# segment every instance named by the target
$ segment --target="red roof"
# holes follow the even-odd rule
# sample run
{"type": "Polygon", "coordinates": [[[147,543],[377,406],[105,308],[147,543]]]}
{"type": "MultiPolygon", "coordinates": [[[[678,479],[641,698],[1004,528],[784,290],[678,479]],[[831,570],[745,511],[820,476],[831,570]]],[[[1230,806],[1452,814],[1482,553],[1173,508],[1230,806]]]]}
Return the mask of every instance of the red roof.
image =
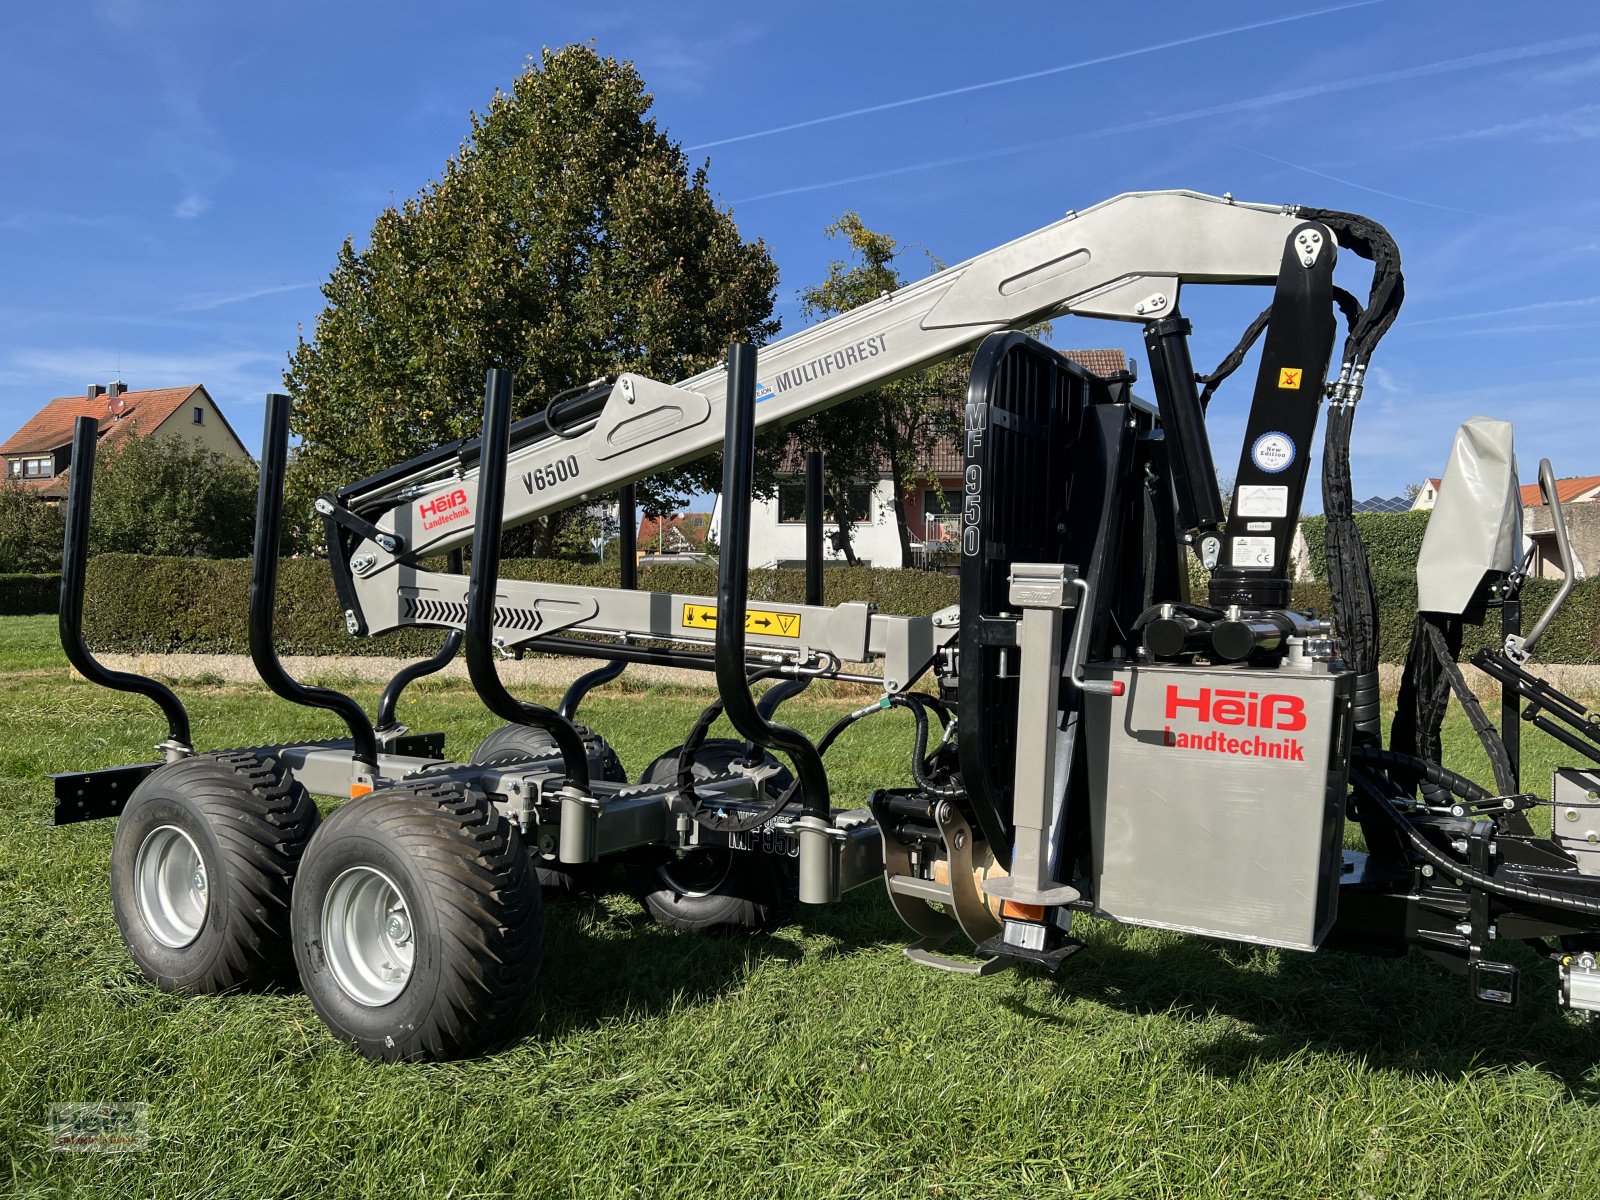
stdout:
{"type": "Polygon", "coordinates": [[[647,516],[642,518],[637,536],[638,549],[649,552],[662,538],[664,531],[676,530],[696,549],[704,547],[710,528],[710,514],[694,513],[682,514],[674,513],[658,518],[647,516]]]}
{"type": "Polygon", "coordinates": [[[71,443],[74,420],[79,416],[92,416],[98,420],[102,446],[123,438],[136,421],[145,432],[152,431],[176,411],[195,393],[202,390],[201,385],[123,392],[116,398],[124,404],[120,417],[114,417],[103,394],[90,401],[85,394],[53,399],[0,447],[0,457],[52,451],[71,443]]]}
{"type": "MultiPolygon", "coordinates": [[[[1556,481],[1557,498],[1562,504],[1569,503],[1590,492],[1600,488],[1600,476],[1563,478],[1556,481]]],[[[1544,502],[1538,483],[1522,485],[1521,492],[1521,502],[1524,507],[1541,506],[1544,502]]]]}
{"type": "Polygon", "coordinates": [[[1126,370],[1127,366],[1125,354],[1121,349],[1082,349],[1080,350],[1065,350],[1061,352],[1068,358],[1096,374],[1107,377],[1119,374],[1126,370]]]}

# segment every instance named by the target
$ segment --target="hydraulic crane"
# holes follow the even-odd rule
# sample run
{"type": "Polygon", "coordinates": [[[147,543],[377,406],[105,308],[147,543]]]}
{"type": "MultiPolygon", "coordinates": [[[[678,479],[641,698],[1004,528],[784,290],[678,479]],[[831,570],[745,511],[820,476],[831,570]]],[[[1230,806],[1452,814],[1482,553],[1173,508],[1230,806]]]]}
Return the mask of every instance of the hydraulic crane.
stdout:
{"type": "MultiPolygon", "coordinates": [[[[270,637],[288,430],[288,399],[269,397],[252,590],[252,656],[274,692],[340,714],[349,739],[196,754],[183,705],[159,684],[99,667],[79,631],[91,471],[74,471],[63,587],[63,645],[90,679],[154,698],[168,716],[167,761],[57,777],[58,822],[118,815],[112,899],[133,957],[159,985],[186,992],[235,987],[293,967],[332,1030],[377,1058],[467,1054],[502,1038],[537,965],[541,893],[623,861],[656,918],[685,928],[759,925],[791,899],[823,904],[880,879],[925,965],[983,973],[1020,960],[1054,969],[1081,948],[1071,927],[1077,914],[1306,950],[1332,945],[1389,954],[1417,944],[1468,974],[1480,1000],[1514,1002],[1517,968],[1488,955],[1494,939],[1522,939],[1558,961],[1564,1005],[1600,1012],[1600,870],[1571,839],[1535,833],[1515,769],[1515,724],[1476,723],[1498,771],[1490,790],[1438,764],[1437,733],[1463,621],[1499,607],[1513,641],[1485,667],[1572,747],[1596,760],[1597,725],[1525,667],[1550,614],[1524,640],[1515,626],[1521,571],[1506,522],[1516,482],[1507,429],[1463,432],[1450,468],[1461,479],[1421,570],[1450,581],[1418,633],[1392,745],[1379,731],[1375,617],[1365,557],[1350,517],[1348,435],[1368,363],[1403,297],[1398,251],[1379,225],[1350,214],[1153,191],[1116,197],[761,349],[736,344],[717,368],[675,383],[629,374],[583,386],[513,424],[510,374],[488,371],[481,437],[440,447],[318,499],[344,622],[356,637],[414,625],[446,630],[440,654],[395,676],[374,723],[348,695],[295,682],[278,662],[270,637]],[[975,347],[962,424],[960,603],[930,617],[886,614],[865,603],[748,604],[753,436],[975,347]],[[500,531],[603,495],[718,448],[724,452],[722,551],[715,597],[609,589],[501,579],[500,531]],[[600,734],[575,722],[586,691],[636,661],[711,672],[719,699],[634,783],[600,734]],[[508,724],[460,763],[395,720],[401,691],[463,648],[476,692],[508,724]],[[854,807],[835,807],[823,756],[843,729],[893,707],[913,717],[912,786],[879,788],[854,807]],[[1132,374],[1102,379],[1018,330],[1067,315],[1133,322],[1143,327],[1155,403],[1134,396],[1132,374]],[[1201,391],[1190,357],[1184,286],[1264,285],[1272,301],[1201,391]],[[1323,488],[1335,611],[1305,612],[1291,604],[1291,558],[1315,432],[1327,401],[1323,488]],[[1220,495],[1205,419],[1210,396],[1264,332],[1231,504],[1220,495]],[[816,742],[773,719],[781,704],[817,677],[870,683],[880,694],[816,742]],[[601,659],[553,709],[514,697],[498,676],[497,658],[528,651],[601,659]],[[1341,249],[1373,263],[1365,303],[1334,282],[1341,249]],[[352,798],[320,824],[308,792],[352,798]],[[1186,555],[1209,575],[1206,597],[1190,596],[1186,555]],[[256,898],[247,909],[208,881],[222,877],[256,898]],[[724,712],[744,740],[708,736],[724,712]],[[1365,849],[1344,849],[1346,819],[1360,826],[1365,849]],[[1335,369],[1339,314],[1348,333],[1335,369]]],[[[1595,776],[1574,770],[1555,783],[1568,804],[1595,776]]]]}

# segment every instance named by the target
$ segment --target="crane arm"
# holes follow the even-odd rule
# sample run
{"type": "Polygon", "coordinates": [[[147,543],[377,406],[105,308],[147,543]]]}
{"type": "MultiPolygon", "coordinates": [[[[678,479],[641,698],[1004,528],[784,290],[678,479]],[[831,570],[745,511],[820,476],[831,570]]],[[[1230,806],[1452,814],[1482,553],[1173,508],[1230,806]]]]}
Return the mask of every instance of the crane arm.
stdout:
{"type": "MultiPolygon", "coordinates": [[[[1174,314],[1185,282],[1271,284],[1277,277],[1288,236],[1298,223],[1292,207],[1241,203],[1187,191],[1125,193],[762,348],[758,383],[757,428],[785,425],[973,347],[989,334],[1068,314],[1149,324],[1174,314]]],[[[590,418],[563,429],[547,418],[534,419],[523,442],[514,441],[507,461],[508,487],[503,512],[489,517],[510,528],[692,460],[719,447],[724,425],[726,369],[722,365],[671,385],[630,373],[590,397],[590,418]]],[[[396,598],[430,573],[415,570],[419,559],[465,546],[484,514],[475,513],[477,444],[469,441],[413,460],[319,501],[319,510],[362,532],[348,540],[348,575],[341,588],[351,632],[375,631],[401,624],[455,622],[420,620],[396,598]]]]}

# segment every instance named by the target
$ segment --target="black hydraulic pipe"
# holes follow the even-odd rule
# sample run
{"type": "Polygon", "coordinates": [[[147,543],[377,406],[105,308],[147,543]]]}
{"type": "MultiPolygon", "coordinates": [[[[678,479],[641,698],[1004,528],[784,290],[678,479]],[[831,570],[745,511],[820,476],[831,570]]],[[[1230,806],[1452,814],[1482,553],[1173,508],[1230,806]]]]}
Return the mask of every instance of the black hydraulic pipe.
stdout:
{"type": "MultiPolygon", "coordinates": [[[[1507,756],[1513,790],[1520,790],[1521,754],[1520,695],[1509,678],[1501,678],[1500,737],[1507,756]]],[[[1509,635],[1520,635],[1522,631],[1522,618],[1520,596],[1512,595],[1503,602],[1501,609],[1501,626],[1502,638],[1509,635]]]]}
{"type": "Polygon", "coordinates": [[[266,413],[261,458],[249,598],[249,644],[252,660],[260,677],[274,693],[295,703],[336,712],[350,731],[354,759],[375,772],[377,764],[377,744],[374,728],[360,704],[350,696],[332,689],[302,684],[288,675],[277,655],[273,635],[289,433],[290,397],[271,393],[266,398],[266,413]]]}
{"type": "MultiPolygon", "coordinates": [[[[465,468],[475,465],[482,453],[479,439],[463,439],[433,449],[340,488],[335,495],[355,509],[359,509],[364,498],[444,464],[465,468]]],[[[557,397],[544,412],[520,420],[511,427],[510,444],[517,448],[553,436],[567,436],[601,413],[610,394],[610,384],[557,397]]]]}
{"type": "Polygon", "coordinates": [[[499,571],[512,400],[511,372],[495,367],[486,376],[478,488],[474,511],[477,515],[472,545],[464,644],[469,675],[475,689],[489,710],[508,722],[538,728],[549,734],[560,751],[568,784],[586,795],[590,786],[588,755],[575,726],[554,709],[516,699],[506,688],[498,673],[493,638],[499,571]]]}
{"type": "Polygon", "coordinates": [[[820,450],[807,451],[805,489],[806,554],[805,604],[820,607],[823,603],[824,491],[824,456],[820,450]]]}
{"type": "Polygon", "coordinates": [[[704,671],[715,671],[715,660],[712,654],[637,645],[597,642],[551,635],[534,639],[523,644],[522,649],[527,652],[555,654],[565,656],[594,658],[626,663],[634,663],[704,671]]]}
{"type": "MultiPolygon", "coordinates": [[[[637,518],[635,484],[628,484],[619,489],[618,500],[620,586],[626,590],[636,590],[638,583],[637,560],[637,518]]],[[[616,678],[625,671],[627,660],[615,658],[604,665],[584,674],[569,685],[557,707],[558,714],[570,721],[575,720],[577,710],[583,699],[592,689],[616,678]]]]}
{"type": "Polygon", "coordinates": [[[1225,520],[1215,470],[1187,338],[1192,325],[1176,313],[1146,326],[1144,334],[1172,474],[1180,524],[1186,531],[1198,532],[1218,529],[1225,520]]]}
{"type": "Polygon", "coordinates": [[[722,508],[715,659],[719,692],[733,727],[755,745],[784,752],[794,764],[801,790],[803,814],[828,820],[830,813],[826,770],[816,747],[804,734],[786,726],[769,723],[762,715],[750,690],[745,659],[745,629],[748,595],[749,544],[753,471],[756,376],[756,350],[750,344],[736,343],[729,348],[727,408],[723,455],[722,508]]]}
{"type": "Polygon", "coordinates": [[[94,417],[81,416],[75,419],[66,511],[58,626],[62,648],[70,664],[89,681],[107,688],[142,695],[153,701],[161,710],[168,725],[168,740],[176,751],[185,752],[192,749],[190,720],[184,705],[170,688],[145,676],[106,668],[93,657],[83,636],[82,623],[98,424],[94,417]]]}
{"type": "Polygon", "coordinates": [[[623,589],[636,590],[638,586],[638,556],[637,545],[638,521],[635,484],[629,483],[619,489],[618,498],[619,529],[620,585],[623,589]]]}
{"type": "MultiPolygon", "coordinates": [[[[396,727],[396,711],[399,698],[404,689],[417,679],[436,673],[453,661],[459,651],[463,638],[461,631],[451,630],[447,635],[439,651],[432,657],[403,667],[389,681],[380,697],[375,725],[380,732],[396,727]]],[[[448,557],[448,568],[451,573],[461,574],[463,561],[461,550],[452,550],[448,557]]]]}

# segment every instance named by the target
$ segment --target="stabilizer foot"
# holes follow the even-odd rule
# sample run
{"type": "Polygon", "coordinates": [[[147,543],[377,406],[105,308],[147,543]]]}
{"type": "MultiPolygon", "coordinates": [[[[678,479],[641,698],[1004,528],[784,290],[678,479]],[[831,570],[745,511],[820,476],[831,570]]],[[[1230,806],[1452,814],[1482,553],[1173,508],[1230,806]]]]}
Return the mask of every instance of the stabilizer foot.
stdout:
{"type": "Polygon", "coordinates": [[[958,959],[934,952],[948,939],[940,938],[923,938],[904,949],[905,956],[914,963],[946,972],[977,976],[984,976],[996,973],[1009,965],[1003,958],[991,956],[976,959],[958,959]]]}

